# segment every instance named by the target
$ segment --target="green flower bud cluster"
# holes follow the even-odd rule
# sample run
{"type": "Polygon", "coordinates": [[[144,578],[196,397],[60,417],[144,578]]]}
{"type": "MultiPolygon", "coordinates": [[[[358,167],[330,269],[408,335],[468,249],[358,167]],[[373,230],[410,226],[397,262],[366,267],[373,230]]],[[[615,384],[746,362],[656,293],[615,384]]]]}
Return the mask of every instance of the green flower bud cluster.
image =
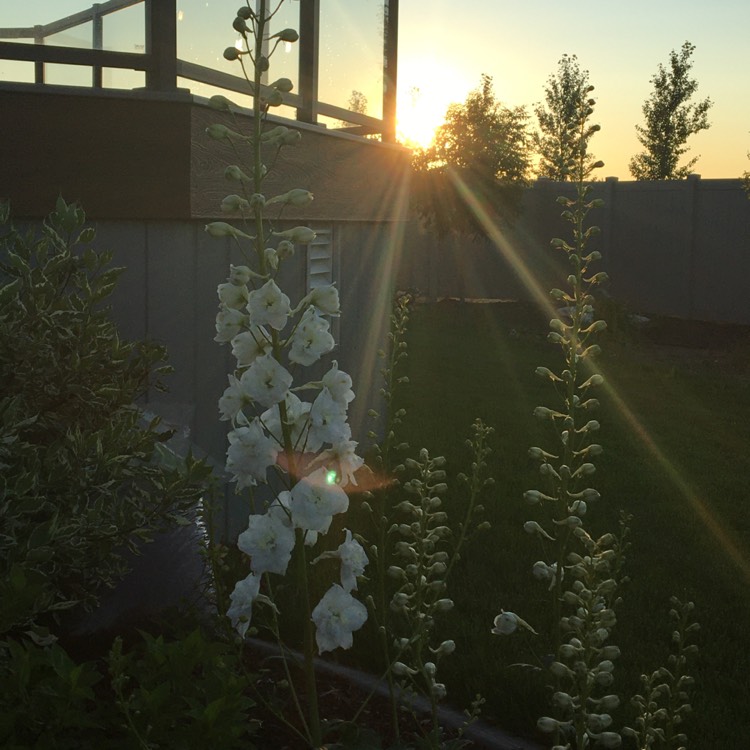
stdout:
{"type": "Polygon", "coordinates": [[[674,624],[673,641],[673,650],[668,659],[668,666],[659,668],[649,675],[641,675],[643,690],[632,698],[631,702],[637,713],[635,725],[624,729],[623,734],[636,740],[640,748],[662,745],[666,747],[682,747],[687,741],[686,735],[679,730],[686,716],[692,709],[689,699],[689,689],[695,680],[687,673],[688,658],[697,653],[698,647],[689,641],[700,628],[699,624],[692,621],[694,606],[692,602],[683,602],[672,596],[670,618],[674,624]]]}

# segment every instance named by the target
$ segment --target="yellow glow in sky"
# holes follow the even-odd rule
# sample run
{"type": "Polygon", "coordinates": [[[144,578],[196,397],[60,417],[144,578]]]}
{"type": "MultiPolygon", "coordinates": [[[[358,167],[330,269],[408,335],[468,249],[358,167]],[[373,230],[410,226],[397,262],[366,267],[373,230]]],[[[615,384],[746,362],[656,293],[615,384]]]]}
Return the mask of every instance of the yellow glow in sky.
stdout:
{"type": "Polygon", "coordinates": [[[408,145],[427,146],[433,139],[435,128],[443,122],[447,108],[452,103],[464,99],[466,93],[477,85],[469,73],[454,68],[435,58],[417,60],[406,58],[400,65],[399,75],[401,82],[399,87],[397,107],[397,133],[399,140],[408,145]]]}
{"type": "Polygon", "coordinates": [[[448,103],[464,101],[468,93],[479,85],[482,72],[492,76],[497,99],[507,107],[526,106],[532,127],[537,123],[532,107],[543,100],[547,77],[555,72],[562,54],[577,55],[580,67],[589,71],[597,103],[593,120],[603,128],[591,142],[592,153],[606,163],[603,175],[631,179],[627,162],[641,149],[634,126],[643,124],[642,105],[652,92],[651,80],[660,63],[667,66],[670,50],[679,50],[686,40],[696,45],[691,74],[699,83],[694,102],[710,97],[714,105],[709,112],[710,129],[691,137],[682,164],[694,156],[700,157],[694,170],[706,178],[735,178],[750,167],[750,99],[748,95],[747,32],[750,27],[750,2],[746,0],[659,0],[633,0],[580,5],[550,0],[530,0],[520,3],[480,0],[460,4],[454,0],[415,0],[400,3],[399,34],[399,133],[423,145],[443,119],[448,103]],[[409,95],[416,87],[419,97],[409,95]]]}

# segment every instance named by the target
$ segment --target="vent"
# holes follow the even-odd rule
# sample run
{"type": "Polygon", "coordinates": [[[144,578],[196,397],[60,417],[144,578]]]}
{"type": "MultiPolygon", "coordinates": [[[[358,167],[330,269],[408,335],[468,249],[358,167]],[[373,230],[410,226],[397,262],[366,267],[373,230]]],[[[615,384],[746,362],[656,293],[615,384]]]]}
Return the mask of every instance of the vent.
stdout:
{"type": "MultiPolygon", "coordinates": [[[[316,288],[332,284],[337,279],[334,267],[333,238],[333,231],[331,227],[312,227],[316,233],[316,238],[307,247],[307,277],[306,281],[307,293],[316,288]]],[[[340,317],[330,317],[331,333],[336,341],[338,346],[340,330],[340,317]]]]}
{"type": "Polygon", "coordinates": [[[332,231],[329,227],[325,229],[315,228],[316,238],[308,245],[307,254],[307,293],[315,288],[331,284],[334,282],[333,263],[332,231]]]}

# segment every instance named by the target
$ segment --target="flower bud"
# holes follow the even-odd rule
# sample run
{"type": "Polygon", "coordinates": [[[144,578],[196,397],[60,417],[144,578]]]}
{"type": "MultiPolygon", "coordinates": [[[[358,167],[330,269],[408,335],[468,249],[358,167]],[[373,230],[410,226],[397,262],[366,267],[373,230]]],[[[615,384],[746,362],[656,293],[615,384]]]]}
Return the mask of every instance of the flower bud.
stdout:
{"type": "Polygon", "coordinates": [[[519,622],[518,616],[512,612],[501,611],[499,615],[495,617],[493,624],[495,625],[491,631],[492,634],[501,635],[509,635],[517,630],[519,622]]]}
{"type": "Polygon", "coordinates": [[[542,493],[536,490],[530,490],[525,492],[524,493],[524,499],[528,504],[533,505],[539,503],[542,498],[542,493]]]}
{"type": "Polygon", "coordinates": [[[446,686],[442,683],[435,683],[431,686],[430,690],[433,698],[437,701],[444,699],[447,694],[446,686]]]}
{"type": "Polygon", "coordinates": [[[447,598],[443,598],[436,601],[433,605],[436,611],[441,612],[446,612],[452,609],[454,605],[453,601],[447,598]]]}
{"type": "Polygon", "coordinates": [[[558,661],[554,661],[550,664],[549,668],[553,675],[560,678],[574,675],[573,672],[565,665],[558,661]]]}
{"type": "Polygon", "coordinates": [[[234,212],[238,211],[242,212],[250,210],[250,202],[238,195],[234,194],[225,197],[221,202],[221,208],[222,212],[234,212]]]}
{"type": "Polygon", "coordinates": [[[230,271],[229,282],[234,285],[239,286],[246,285],[250,280],[252,273],[248,266],[238,266],[230,265],[230,271]]]}
{"type": "Polygon", "coordinates": [[[292,81],[288,78],[280,78],[270,84],[270,87],[278,90],[284,93],[288,93],[292,91],[293,87],[292,81]]]}
{"type": "Polygon", "coordinates": [[[236,47],[232,46],[226,48],[223,53],[223,58],[229,61],[234,61],[239,59],[240,55],[240,51],[236,47]]]}
{"type": "Polygon", "coordinates": [[[254,239],[226,222],[211,222],[205,226],[205,231],[214,237],[242,237],[248,239],[254,239]]]}
{"type": "Polygon", "coordinates": [[[286,239],[295,244],[308,244],[314,240],[317,234],[310,228],[302,226],[298,226],[291,229],[280,232],[273,232],[273,235],[279,237],[286,239]]]}
{"type": "Polygon", "coordinates": [[[294,255],[294,244],[288,240],[283,240],[278,243],[276,250],[277,256],[282,260],[293,255],[294,255]]]}
{"type": "Polygon", "coordinates": [[[233,21],[232,26],[234,30],[241,34],[247,34],[250,30],[247,25],[246,21],[244,17],[238,15],[233,21]]]}
{"type": "Polygon", "coordinates": [[[613,694],[604,696],[598,701],[598,705],[602,710],[606,711],[610,711],[616,709],[620,704],[620,698],[616,695],[613,694]]]}
{"type": "Polygon", "coordinates": [[[590,730],[595,733],[600,733],[612,724],[612,719],[610,715],[605,713],[601,714],[592,714],[587,715],[587,723],[590,730]]]}
{"type": "Polygon", "coordinates": [[[236,132],[221,124],[211,124],[205,131],[208,136],[214,140],[222,141],[223,140],[231,141],[232,138],[242,139],[243,137],[241,134],[236,132]]]}
{"type": "Polygon", "coordinates": [[[560,722],[550,717],[540,717],[537,722],[537,726],[539,730],[543,732],[548,733],[556,732],[560,726],[560,722]]]}
{"type": "Polygon", "coordinates": [[[619,748],[621,745],[621,735],[615,732],[604,732],[599,735],[598,739],[602,746],[608,750],[610,749],[619,748]]]}
{"type": "Polygon", "coordinates": [[[529,534],[536,534],[545,538],[551,541],[554,541],[554,538],[549,535],[540,525],[537,521],[526,521],[523,527],[525,532],[529,534]]]}
{"type": "Polygon", "coordinates": [[[234,103],[226,97],[222,95],[214,95],[209,100],[209,106],[213,109],[219,111],[230,111],[230,107],[237,107],[234,103]]]}
{"type": "Polygon", "coordinates": [[[603,659],[609,660],[619,658],[621,652],[618,646],[610,645],[604,647],[601,651],[601,655],[603,659]]]}
{"type": "Polygon", "coordinates": [[[247,175],[236,165],[230,165],[225,170],[224,175],[226,179],[244,183],[251,183],[251,178],[247,175]]]}
{"type": "Polygon", "coordinates": [[[575,704],[574,699],[567,693],[560,691],[553,693],[552,699],[553,703],[559,707],[564,708],[573,707],[575,704]]]}
{"type": "Polygon", "coordinates": [[[289,191],[281,195],[273,197],[267,201],[268,206],[275,203],[282,203],[297,206],[303,206],[309,204],[313,199],[313,195],[310,191],[298,188],[289,191]]]}
{"type": "Polygon", "coordinates": [[[451,640],[444,640],[439,646],[435,653],[442,655],[447,655],[452,654],[456,650],[456,646],[455,641],[451,640]]]}
{"type": "Polygon", "coordinates": [[[413,675],[417,673],[417,670],[409,667],[405,664],[397,660],[392,666],[392,672],[397,676],[402,676],[413,675]]]}
{"type": "Polygon", "coordinates": [[[295,29],[287,28],[271,36],[270,39],[279,38],[282,42],[292,43],[296,42],[299,38],[299,34],[295,29]]]}

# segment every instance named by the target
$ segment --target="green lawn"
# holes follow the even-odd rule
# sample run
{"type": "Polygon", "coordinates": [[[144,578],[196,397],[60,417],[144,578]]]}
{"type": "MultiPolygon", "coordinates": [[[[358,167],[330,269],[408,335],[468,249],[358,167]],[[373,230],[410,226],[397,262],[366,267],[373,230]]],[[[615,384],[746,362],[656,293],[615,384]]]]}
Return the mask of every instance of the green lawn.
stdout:
{"type": "MultiPolygon", "coordinates": [[[[696,678],[692,702],[694,711],[686,727],[691,748],[728,750],[745,746],[750,733],[750,650],[747,639],[750,622],[750,521],[746,485],[750,472],[750,378],[748,337],[744,332],[724,328],[716,352],[657,347],[649,340],[668,330],[666,324],[652,324],[653,333],[601,338],[604,353],[599,361],[612,392],[601,391],[599,442],[605,447],[592,482],[603,498],[590,512],[589,529],[615,531],[621,510],[633,515],[627,573],[632,580],[622,590],[623,601],[611,642],[622,648],[614,685],[625,707],[616,721],[630,723],[629,698],[638,687],[638,676],[665,663],[672,635],[667,614],[671,594],[696,602],[700,651],[691,667],[696,678]]],[[[451,704],[465,707],[478,691],[487,699],[484,714],[517,731],[532,732],[537,717],[546,711],[546,694],[535,676],[514,665],[545,655],[544,641],[524,636],[501,639],[489,634],[493,618],[503,607],[545,627],[547,589],[530,575],[531,565],[543,556],[537,542],[522,531],[522,523],[536,516],[521,498],[524,490],[540,486],[534,463],[526,456],[530,445],[554,446],[531,413],[536,405],[554,406],[554,391],[533,373],[540,364],[555,369],[560,350],[546,342],[547,321],[528,306],[517,304],[477,305],[446,302],[414,308],[409,330],[408,384],[401,386],[399,401],[408,413],[402,436],[414,447],[447,456],[449,473],[463,470],[470,425],[477,416],[495,428],[491,472],[497,481],[484,502],[493,528],[467,548],[452,583],[456,607],[446,622],[445,636],[455,638],[459,649],[444,662],[451,704]]],[[[690,329],[674,325],[682,344],[696,342],[690,329]]],[[[448,504],[459,509],[462,496],[453,494],[448,504]]]]}

